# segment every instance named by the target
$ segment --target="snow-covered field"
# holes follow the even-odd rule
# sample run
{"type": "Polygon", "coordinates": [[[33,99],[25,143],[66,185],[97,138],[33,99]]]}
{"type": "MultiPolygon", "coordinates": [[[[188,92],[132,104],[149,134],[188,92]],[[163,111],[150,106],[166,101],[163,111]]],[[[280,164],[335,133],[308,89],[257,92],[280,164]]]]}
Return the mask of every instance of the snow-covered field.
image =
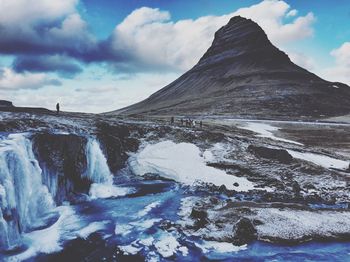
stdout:
{"type": "Polygon", "coordinates": [[[201,155],[201,151],[196,145],[189,143],[175,143],[171,141],[165,141],[154,144],[148,144],[139,152],[130,158],[129,163],[134,173],[142,176],[148,173],[158,174],[163,177],[177,181],[187,185],[193,185],[199,182],[209,183],[218,186],[225,185],[229,190],[246,191],[254,189],[254,184],[245,178],[227,174],[225,171],[207,166],[205,158],[201,155]]]}

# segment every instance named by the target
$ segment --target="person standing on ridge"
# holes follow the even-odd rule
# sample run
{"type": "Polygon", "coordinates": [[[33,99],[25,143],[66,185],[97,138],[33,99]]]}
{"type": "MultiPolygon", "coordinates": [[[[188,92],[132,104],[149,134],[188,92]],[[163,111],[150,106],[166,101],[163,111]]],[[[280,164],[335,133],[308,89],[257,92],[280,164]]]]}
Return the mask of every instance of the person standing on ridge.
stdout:
{"type": "Polygon", "coordinates": [[[56,105],[57,116],[58,115],[60,110],[60,106],[58,102],[56,105]]]}

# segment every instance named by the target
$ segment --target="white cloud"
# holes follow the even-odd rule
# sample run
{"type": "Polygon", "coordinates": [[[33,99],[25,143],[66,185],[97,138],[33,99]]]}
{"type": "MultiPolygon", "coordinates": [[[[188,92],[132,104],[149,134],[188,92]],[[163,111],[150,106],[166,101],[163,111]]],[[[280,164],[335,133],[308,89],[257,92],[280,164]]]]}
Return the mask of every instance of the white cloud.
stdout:
{"type": "Polygon", "coordinates": [[[69,54],[72,56],[77,56],[87,50],[95,47],[96,41],[93,35],[89,32],[87,23],[81,17],[77,10],[77,5],[80,0],[62,0],[58,1],[46,0],[0,0],[0,27],[2,36],[0,39],[0,51],[4,53],[13,54],[33,53],[44,54],[69,54]]]}
{"type": "MultiPolygon", "coordinates": [[[[11,100],[16,106],[32,106],[43,107],[54,110],[55,104],[60,101],[62,111],[73,111],[77,112],[82,111],[87,112],[98,113],[110,111],[130,105],[144,99],[170,82],[177,77],[178,74],[170,73],[164,74],[139,74],[131,79],[119,80],[114,80],[110,75],[103,75],[102,79],[95,80],[91,79],[88,80],[81,78],[78,86],[76,80],[67,79],[63,80],[64,85],[58,88],[57,87],[49,86],[36,90],[25,89],[19,90],[10,89],[6,90],[0,88],[0,95],[1,99],[11,100]]],[[[82,75],[90,74],[90,70],[82,75]]]]}
{"type": "MultiPolygon", "coordinates": [[[[290,6],[286,2],[277,0],[265,0],[258,4],[246,8],[242,8],[236,11],[233,15],[240,15],[244,17],[249,18],[258,23],[265,31],[272,42],[279,46],[292,41],[295,41],[309,37],[313,35],[313,30],[312,25],[315,20],[314,14],[310,12],[305,16],[299,16],[289,23],[284,23],[283,19],[290,16],[290,6]]],[[[292,14],[296,15],[296,9],[291,10],[292,14]]]]}
{"type": "Polygon", "coordinates": [[[315,65],[316,63],[313,58],[301,52],[288,52],[288,55],[292,62],[310,71],[315,69],[316,66],[315,65]]]}
{"type": "Polygon", "coordinates": [[[154,67],[158,69],[167,68],[176,69],[182,71],[187,70],[196,63],[210,45],[213,39],[215,31],[228,22],[231,17],[238,15],[254,20],[263,28],[272,42],[280,47],[284,44],[309,37],[313,35],[313,30],[312,25],[315,20],[314,16],[311,12],[304,16],[295,17],[298,12],[294,9],[290,10],[290,6],[285,1],[271,0],[265,0],[258,4],[245,8],[238,9],[237,11],[221,16],[206,16],[196,19],[181,20],[176,22],[172,21],[169,12],[159,10],[145,7],[133,11],[121,24],[117,25],[112,35],[113,50],[117,53],[122,53],[127,54],[133,59],[134,67],[154,67]],[[284,18],[295,16],[291,22],[284,23],[284,18]]]}
{"type": "Polygon", "coordinates": [[[338,81],[346,83],[350,86],[350,42],[344,42],[340,47],[335,49],[330,52],[331,56],[333,56],[335,60],[335,66],[330,68],[326,68],[324,71],[324,74],[326,78],[332,81],[338,81]]]}
{"type": "Polygon", "coordinates": [[[0,68],[0,89],[12,90],[29,89],[38,89],[48,85],[60,85],[60,82],[57,80],[49,78],[46,74],[41,73],[33,74],[28,73],[26,74],[18,74],[9,68],[0,68]]]}
{"type": "Polygon", "coordinates": [[[290,10],[287,14],[286,17],[293,17],[297,15],[298,11],[295,9],[290,10]]]}
{"type": "Polygon", "coordinates": [[[11,25],[15,24],[23,26],[32,25],[41,20],[53,20],[57,18],[74,12],[77,4],[79,0],[62,0],[58,1],[46,0],[0,0],[0,24],[11,25]]]}

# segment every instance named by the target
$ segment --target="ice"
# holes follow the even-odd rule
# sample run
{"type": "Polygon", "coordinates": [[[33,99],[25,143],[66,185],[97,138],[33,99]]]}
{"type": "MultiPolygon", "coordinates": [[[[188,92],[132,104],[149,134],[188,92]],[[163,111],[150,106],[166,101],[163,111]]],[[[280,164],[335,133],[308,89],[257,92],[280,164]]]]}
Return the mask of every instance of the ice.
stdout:
{"type": "Polygon", "coordinates": [[[98,231],[102,230],[106,228],[106,224],[110,223],[107,221],[100,221],[98,222],[94,222],[90,223],[90,224],[79,231],[78,231],[77,235],[82,238],[86,239],[90,234],[95,232],[98,231]]]}
{"type": "Polygon", "coordinates": [[[119,247],[123,252],[127,254],[135,255],[143,248],[132,246],[134,245],[126,245],[124,246],[119,246],[119,247]]]}
{"type": "Polygon", "coordinates": [[[142,176],[148,173],[153,173],[158,174],[166,178],[174,180],[188,185],[192,185],[198,182],[210,183],[218,186],[225,185],[229,190],[244,191],[254,189],[254,184],[245,178],[229,175],[224,171],[206,165],[205,158],[201,156],[199,148],[195,145],[190,143],[181,143],[177,144],[171,141],[164,141],[154,144],[149,144],[144,148],[129,159],[129,164],[133,172],[138,175],[142,176]],[[234,186],[234,183],[238,183],[238,186],[234,186]]]}
{"type": "Polygon", "coordinates": [[[226,242],[208,241],[203,241],[203,243],[199,244],[200,243],[195,243],[195,245],[201,249],[204,253],[214,252],[221,253],[229,253],[236,252],[247,249],[247,245],[237,246],[236,246],[231,243],[226,242]]]}
{"type": "Polygon", "coordinates": [[[147,237],[149,238],[141,239],[139,242],[139,243],[145,246],[151,246],[153,244],[154,240],[154,238],[152,237],[147,237]]]}
{"type": "Polygon", "coordinates": [[[146,229],[150,228],[156,223],[161,221],[162,219],[157,218],[153,218],[153,219],[142,220],[140,221],[130,222],[130,225],[136,226],[139,229],[146,229]]]}
{"type": "Polygon", "coordinates": [[[90,187],[89,196],[90,194],[91,199],[104,198],[116,197],[120,196],[124,196],[131,193],[135,192],[135,189],[133,188],[126,187],[122,187],[107,183],[105,184],[93,183],[90,187]]]}
{"type": "Polygon", "coordinates": [[[157,202],[154,202],[146,206],[143,210],[139,211],[137,215],[140,217],[147,215],[153,208],[155,208],[161,204],[161,202],[159,201],[155,201],[157,202]]]}
{"type": "Polygon", "coordinates": [[[334,168],[341,169],[345,170],[349,168],[350,161],[346,161],[319,154],[304,152],[300,152],[292,150],[287,150],[290,155],[292,155],[292,157],[314,163],[315,164],[321,166],[325,168],[334,168]]]}
{"type": "Polygon", "coordinates": [[[304,145],[301,143],[299,143],[295,141],[290,140],[277,137],[272,133],[279,130],[279,128],[265,123],[247,122],[249,123],[245,123],[245,125],[240,125],[238,126],[239,128],[249,130],[259,134],[258,136],[261,137],[268,138],[279,141],[283,142],[290,143],[298,145],[304,145]]]}
{"type": "Polygon", "coordinates": [[[124,236],[132,232],[133,226],[125,224],[117,224],[115,227],[115,233],[116,235],[120,235],[124,236]]]}
{"type": "Polygon", "coordinates": [[[176,253],[181,246],[180,245],[180,244],[174,236],[168,233],[166,233],[161,235],[160,239],[156,242],[155,246],[159,254],[160,254],[165,258],[166,258],[170,257],[176,253]]]}

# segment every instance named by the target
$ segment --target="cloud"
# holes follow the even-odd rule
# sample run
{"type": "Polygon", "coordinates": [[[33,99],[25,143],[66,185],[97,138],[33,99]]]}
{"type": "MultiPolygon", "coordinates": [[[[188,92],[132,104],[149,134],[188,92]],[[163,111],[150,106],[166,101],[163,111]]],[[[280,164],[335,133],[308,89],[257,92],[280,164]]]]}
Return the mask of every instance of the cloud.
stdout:
{"type": "Polygon", "coordinates": [[[297,10],[291,8],[285,1],[273,0],[266,0],[246,8],[242,8],[222,16],[206,16],[195,19],[180,20],[176,22],[172,21],[170,12],[154,8],[143,7],[135,10],[131,13],[118,25],[107,39],[102,41],[97,40],[90,31],[87,22],[83,20],[77,10],[78,0],[64,0],[60,1],[40,0],[0,0],[0,53],[9,54],[19,56],[14,64],[14,68],[19,72],[27,71],[32,72],[57,72],[64,77],[73,75],[80,72],[74,60],[84,63],[105,63],[114,71],[121,73],[159,71],[173,71],[182,72],[192,67],[204,53],[210,45],[213,39],[215,31],[227,23],[232,16],[239,15],[249,18],[259,23],[266,32],[272,42],[278,46],[312,36],[313,32],[312,25],[315,19],[312,13],[302,16],[297,16],[297,10]],[[59,62],[56,57],[67,57],[70,62],[59,62]],[[33,62],[32,69],[29,62],[33,62]]]}
{"type": "Polygon", "coordinates": [[[31,89],[39,89],[45,86],[57,86],[62,85],[60,81],[56,79],[50,78],[44,73],[32,74],[18,74],[9,68],[5,67],[6,68],[0,68],[0,89],[12,90],[31,89]]]}
{"type": "Polygon", "coordinates": [[[299,16],[289,23],[284,23],[284,19],[292,16],[296,17],[297,11],[294,9],[290,10],[290,6],[286,2],[277,0],[265,0],[258,4],[245,8],[238,9],[233,15],[240,15],[244,17],[249,18],[258,23],[265,31],[271,41],[278,46],[294,41],[295,41],[309,37],[313,35],[313,28],[312,26],[316,19],[311,11],[306,16],[299,16]]]}
{"type": "Polygon", "coordinates": [[[315,69],[315,65],[316,63],[313,58],[308,56],[301,52],[288,52],[288,56],[290,57],[291,61],[300,66],[310,71],[315,69]]]}
{"type": "Polygon", "coordinates": [[[81,17],[75,8],[79,0],[62,0],[58,1],[44,0],[0,0],[0,52],[5,54],[18,55],[52,55],[57,54],[69,56],[73,58],[82,59],[84,58],[85,53],[92,52],[96,47],[96,40],[90,32],[87,24],[81,17]]]}
{"type": "Polygon", "coordinates": [[[20,56],[15,59],[12,66],[14,70],[18,73],[29,72],[57,72],[61,77],[65,77],[70,78],[79,73],[82,72],[82,68],[73,60],[66,56],[54,55],[50,56],[48,55],[34,56],[30,56],[20,56]]]}
{"type": "Polygon", "coordinates": [[[335,49],[330,52],[330,55],[334,57],[335,61],[335,66],[330,68],[326,68],[324,71],[324,74],[326,78],[332,81],[339,81],[344,82],[350,85],[350,42],[345,42],[339,47],[335,49]]]}
{"type": "Polygon", "coordinates": [[[134,70],[144,70],[144,68],[158,70],[177,70],[182,71],[187,70],[193,66],[199,59],[210,45],[213,39],[215,31],[228,22],[231,17],[238,15],[254,20],[263,28],[272,42],[280,47],[288,43],[309,37],[313,35],[313,30],[312,25],[315,20],[314,16],[311,12],[304,16],[296,17],[297,13],[295,9],[290,10],[290,6],[285,1],[271,0],[265,0],[258,4],[245,8],[238,9],[237,11],[221,16],[205,16],[194,20],[190,19],[173,22],[169,12],[146,7],[138,8],[125,18],[123,22],[117,25],[110,39],[110,45],[113,53],[124,53],[128,58],[127,64],[123,61],[115,63],[116,68],[123,71],[127,69],[134,70]],[[289,18],[294,17],[291,22],[284,23],[285,18],[289,18]]]}

